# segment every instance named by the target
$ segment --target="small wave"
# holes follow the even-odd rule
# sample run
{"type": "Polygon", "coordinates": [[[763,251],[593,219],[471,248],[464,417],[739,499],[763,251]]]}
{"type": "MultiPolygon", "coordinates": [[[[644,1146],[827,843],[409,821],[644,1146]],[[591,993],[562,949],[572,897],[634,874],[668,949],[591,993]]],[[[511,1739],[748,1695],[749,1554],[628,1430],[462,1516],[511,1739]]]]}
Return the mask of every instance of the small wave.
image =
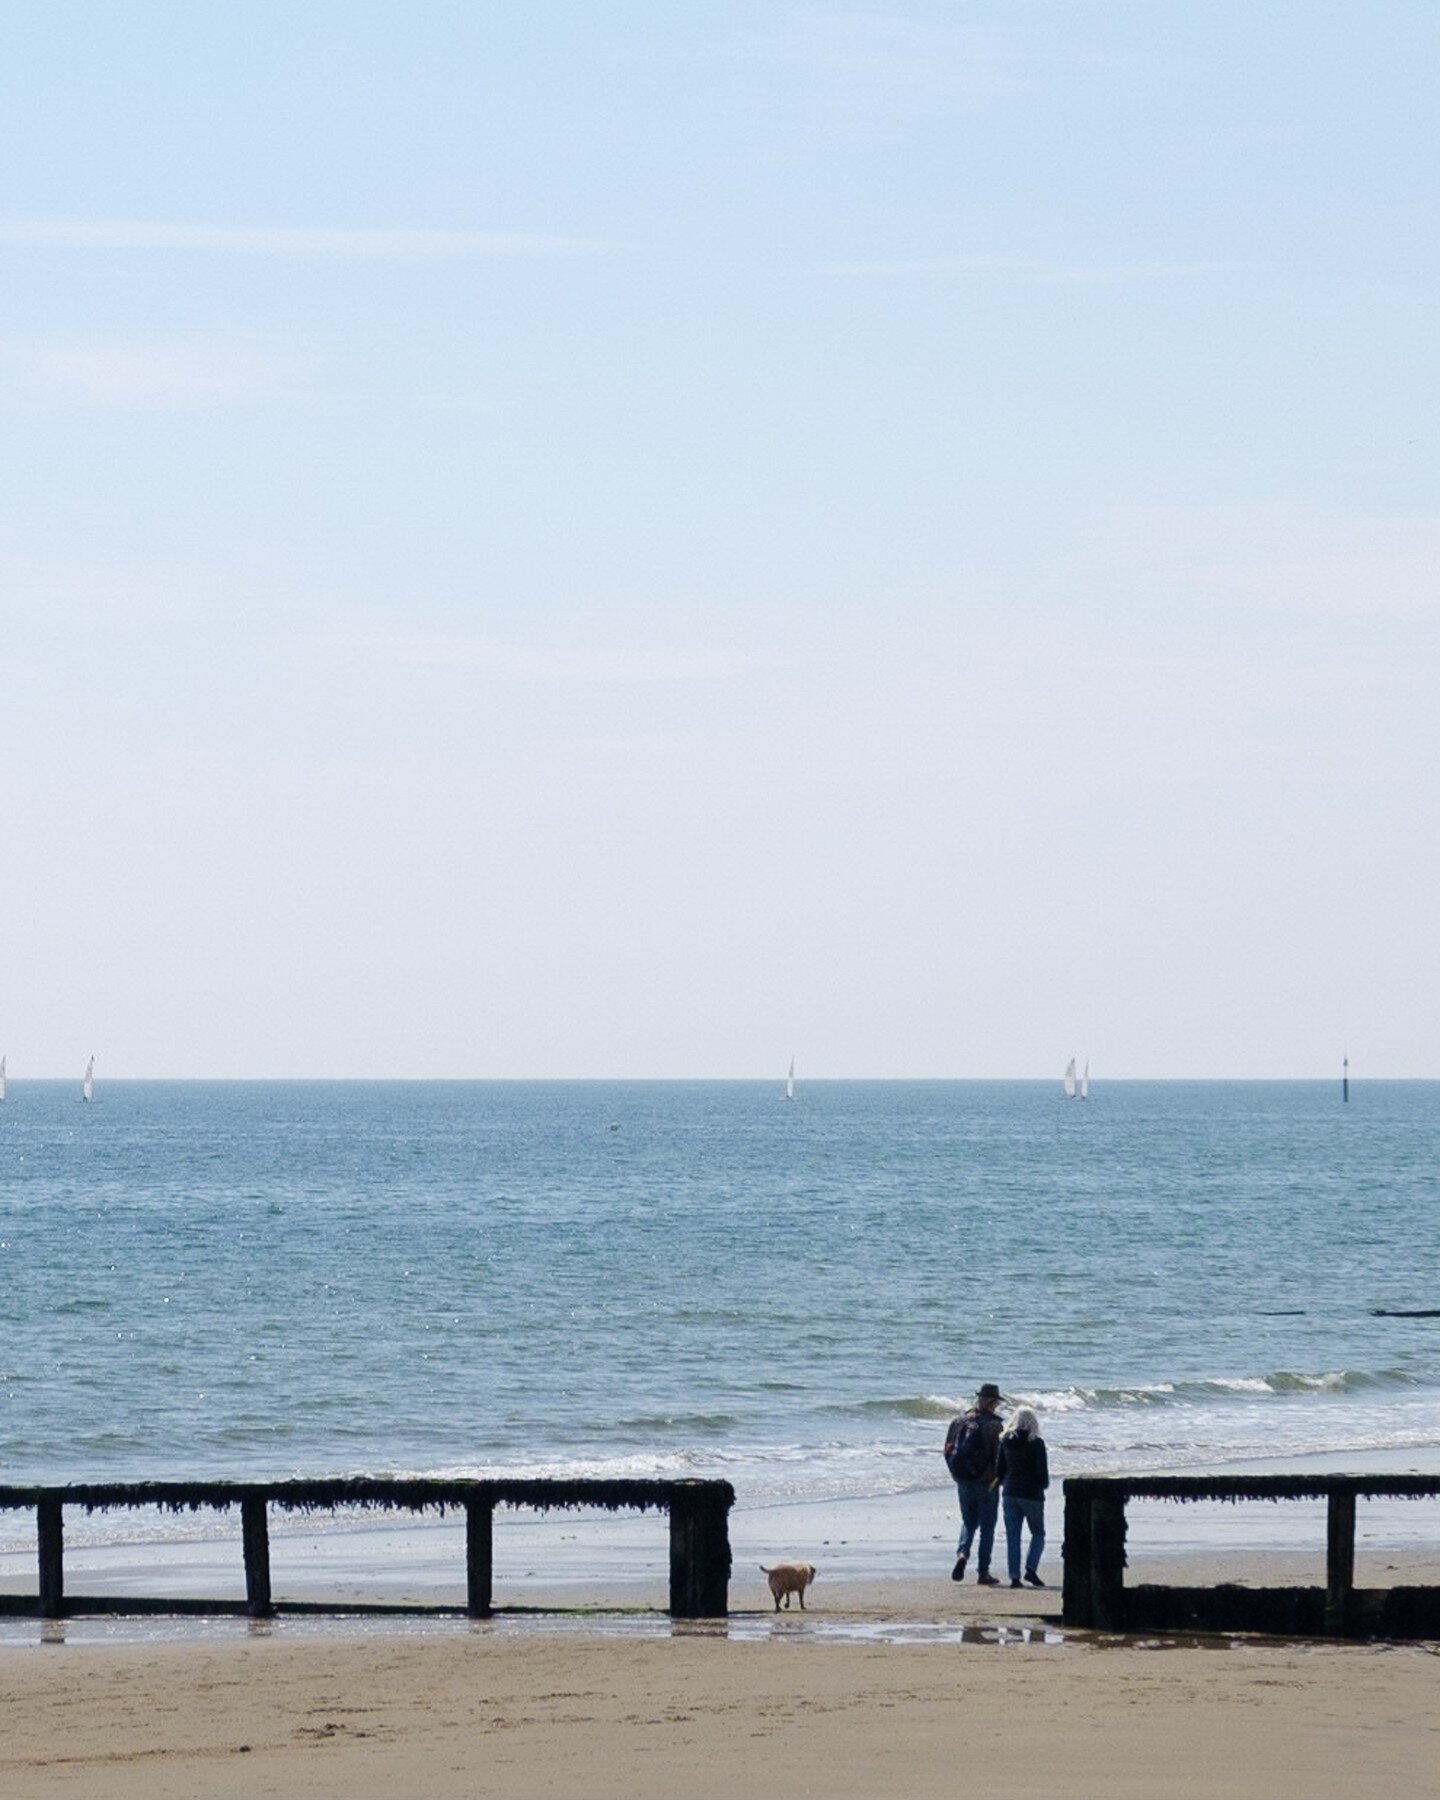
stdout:
{"type": "Polygon", "coordinates": [[[626,1431],[694,1430],[716,1432],[729,1430],[739,1423],[735,1416],[724,1413],[710,1414],[685,1414],[632,1417],[621,1421],[619,1429],[626,1431]]]}
{"type": "Polygon", "coordinates": [[[1190,1380],[1092,1388],[1077,1386],[1059,1390],[1016,1391],[1013,1398],[1043,1412],[1057,1413],[1268,1398],[1313,1394],[1339,1394],[1412,1388],[1423,1384],[1402,1368],[1374,1370],[1336,1370],[1312,1373],[1281,1370],[1259,1375],[1220,1375],[1190,1380]]]}
{"type": "MultiPolygon", "coordinates": [[[[1340,1370],[1312,1373],[1279,1370],[1261,1375],[1224,1375],[1180,1381],[1160,1381],[1128,1385],[1007,1390],[1007,1403],[1029,1405],[1043,1415],[1263,1398],[1312,1393],[1346,1393],[1420,1386],[1405,1370],[1392,1368],[1372,1371],[1340,1370]]],[[[937,1393],[873,1399],[831,1409],[837,1413],[890,1416],[928,1422],[947,1420],[971,1404],[968,1398],[937,1393]]]]}
{"type": "MultiPolygon", "coordinates": [[[[1070,1388],[1065,1390],[1027,1391],[1017,1396],[1020,1401],[1043,1414],[1078,1412],[1117,1402],[1104,1396],[1116,1396],[1129,1390],[1102,1390],[1070,1388]]],[[[1157,1396],[1163,1396],[1174,1391],[1169,1384],[1159,1384],[1149,1391],[1157,1396]]]]}
{"type": "Polygon", "coordinates": [[[948,1420],[958,1412],[964,1410],[965,1402],[944,1396],[923,1395],[889,1399],[881,1399],[862,1402],[855,1410],[864,1413],[879,1413],[924,1420],[948,1420]]]}
{"type": "Polygon", "coordinates": [[[1330,1392],[1350,1392],[1374,1389],[1394,1389],[1418,1385],[1414,1377],[1404,1370],[1391,1368],[1374,1371],[1341,1370],[1315,1375],[1278,1371],[1267,1377],[1268,1384],[1276,1393],[1321,1391],[1330,1392]]]}

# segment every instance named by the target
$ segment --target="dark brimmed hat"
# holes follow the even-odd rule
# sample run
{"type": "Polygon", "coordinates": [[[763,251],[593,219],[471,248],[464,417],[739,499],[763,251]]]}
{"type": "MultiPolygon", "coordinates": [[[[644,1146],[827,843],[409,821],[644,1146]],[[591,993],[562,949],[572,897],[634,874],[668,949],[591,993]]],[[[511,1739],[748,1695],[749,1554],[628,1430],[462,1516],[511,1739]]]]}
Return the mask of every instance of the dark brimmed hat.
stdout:
{"type": "Polygon", "coordinates": [[[1001,1391],[996,1384],[987,1382],[979,1387],[976,1396],[976,1400],[993,1400],[998,1401],[1002,1398],[1001,1391]]]}

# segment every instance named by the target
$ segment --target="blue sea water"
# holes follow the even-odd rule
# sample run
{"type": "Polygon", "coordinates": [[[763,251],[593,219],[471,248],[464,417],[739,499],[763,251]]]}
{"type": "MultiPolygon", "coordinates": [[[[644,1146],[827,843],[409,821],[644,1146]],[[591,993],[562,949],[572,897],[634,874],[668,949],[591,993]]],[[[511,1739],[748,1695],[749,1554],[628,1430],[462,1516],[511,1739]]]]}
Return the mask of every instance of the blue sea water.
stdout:
{"type": "Polygon", "coordinates": [[[1188,1468],[1322,1451],[1422,1452],[1440,1445],[1440,1319],[1375,1318],[1371,1309],[1440,1307],[1440,1082],[1358,1083],[1347,1107],[1332,1083],[1096,1083],[1089,1102],[1065,1102],[1056,1083],[806,1083],[788,1105],[777,1083],[108,1083],[84,1106],[76,1084],[12,1082],[0,1113],[0,1480],[16,1482],[190,1476],[253,1478],[350,1471],[724,1474],[751,1500],[896,1494],[943,1482],[937,1444],[947,1415],[984,1379],[1036,1405],[1063,1470],[1188,1468]]]}

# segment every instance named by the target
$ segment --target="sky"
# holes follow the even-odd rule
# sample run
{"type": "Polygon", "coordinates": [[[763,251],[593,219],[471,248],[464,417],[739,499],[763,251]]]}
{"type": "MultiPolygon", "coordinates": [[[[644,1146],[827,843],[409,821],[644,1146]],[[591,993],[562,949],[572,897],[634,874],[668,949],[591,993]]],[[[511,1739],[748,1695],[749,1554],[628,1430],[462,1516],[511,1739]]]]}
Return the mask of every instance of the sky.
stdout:
{"type": "Polygon", "coordinates": [[[961,0],[446,3],[10,0],[0,26],[0,1045],[12,1076],[228,1077],[766,1077],[1019,1077],[1056,1077],[1071,1054],[1105,1077],[1333,1077],[1439,1077],[1440,502],[1437,498],[1436,10],[1430,0],[961,0]]]}

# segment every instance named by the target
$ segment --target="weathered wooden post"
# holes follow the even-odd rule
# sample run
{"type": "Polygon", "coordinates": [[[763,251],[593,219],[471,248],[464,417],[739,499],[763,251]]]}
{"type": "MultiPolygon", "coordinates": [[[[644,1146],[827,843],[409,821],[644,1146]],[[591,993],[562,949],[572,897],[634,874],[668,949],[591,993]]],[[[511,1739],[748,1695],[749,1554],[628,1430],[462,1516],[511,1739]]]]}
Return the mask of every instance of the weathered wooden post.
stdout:
{"type": "Polygon", "coordinates": [[[1110,1492],[1107,1487],[1096,1493],[1092,1499],[1090,1524],[1091,1600],[1091,1626],[1096,1629],[1114,1631],[1124,1629],[1125,1620],[1124,1570],[1125,1566],[1126,1501],[1123,1489],[1110,1492]]]}
{"type": "Polygon", "coordinates": [[[710,1618],[727,1616],[731,1557],[728,1534],[729,1493],[676,1487],[669,1500],[670,1536],[670,1615],[679,1618],[710,1618]]]}
{"type": "Polygon", "coordinates": [[[492,1613],[493,1542],[493,1497],[487,1495],[466,1497],[466,1542],[467,1614],[473,1618],[489,1618],[492,1613]]]}
{"type": "Polygon", "coordinates": [[[1356,1492],[1352,1483],[1330,1487],[1327,1505],[1327,1544],[1324,1628],[1328,1635],[1343,1636],[1347,1634],[1352,1608],[1351,1600],[1354,1584],[1356,1492]]]}
{"type": "Polygon", "coordinates": [[[64,1616],[63,1537],[63,1509],[61,1497],[56,1493],[45,1493],[39,1500],[37,1507],[38,1590],[39,1613],[42,1618],[56,1619],[64,1616]]]}
{"type": "Polygon", "coordinates": [[[1092,1591],[1090,1576],[1091,1521],[1091,1495],[1073,1478],[1065,1482],[1064,1493],[1062,1624],[1076,1628],[1089,1628],[1093,1622],[1092,1591]]]}
{"type": "Polygon", "coordinates": [[[242,1536],[246,1583],[247,1612],[250,1617],[260,1619],[272,1617],[274,1613],[272,1602],[266,1499],[263,1495],[248,1495],[241,1499],[242,1536]]]}

